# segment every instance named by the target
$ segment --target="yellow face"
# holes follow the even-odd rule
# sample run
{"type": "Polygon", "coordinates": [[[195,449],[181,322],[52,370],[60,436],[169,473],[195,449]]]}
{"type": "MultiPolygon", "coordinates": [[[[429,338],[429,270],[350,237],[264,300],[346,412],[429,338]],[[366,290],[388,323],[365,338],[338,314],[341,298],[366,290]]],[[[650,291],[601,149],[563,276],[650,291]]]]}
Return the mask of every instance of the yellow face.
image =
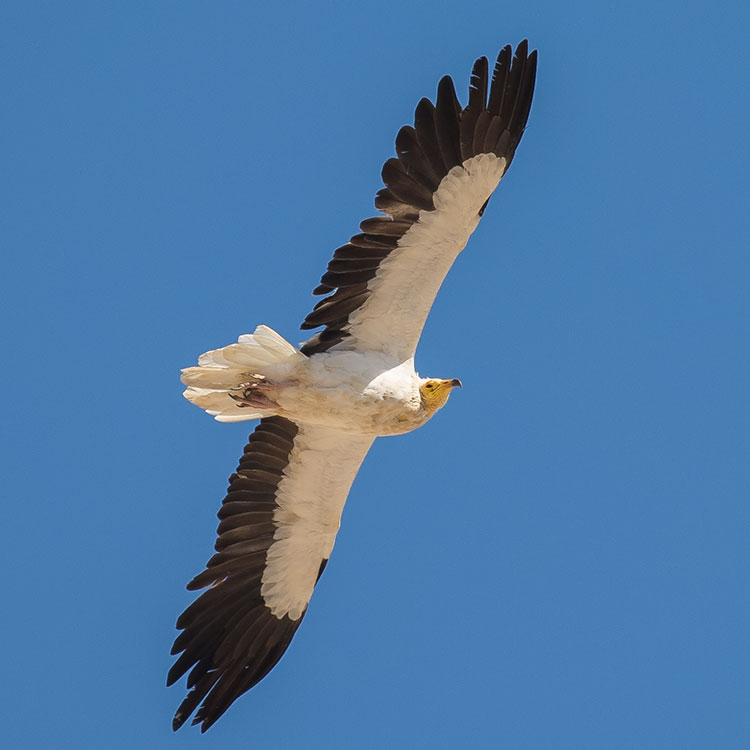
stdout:
{"type": "Polygon", "coordinates": [[[446,402],[452,389],[457,386],[460,387],[462,383],[457,379],[450,379],[446,380],[438,379],[429,379],[420,386],[420,392],[423,405],[428,413],[432,413],[443,406],[446,402]]]}

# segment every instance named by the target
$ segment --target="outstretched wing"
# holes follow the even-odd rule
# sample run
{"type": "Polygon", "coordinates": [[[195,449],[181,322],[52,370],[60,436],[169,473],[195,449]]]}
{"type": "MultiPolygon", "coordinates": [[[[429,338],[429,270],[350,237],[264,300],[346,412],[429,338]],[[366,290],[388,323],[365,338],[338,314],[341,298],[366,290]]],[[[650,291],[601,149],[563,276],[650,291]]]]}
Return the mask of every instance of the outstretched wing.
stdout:
{"type": "Polygon", "coordinates": [[[281,658],[302,620],[314,588],[330,556],[349,489],[373,439],[343,434],[319,426],[298,425],[282,417],[263,418],[250,438],[220,510],[216,552],[203,571],[188,584],[190,591],[210,587],[178,618],[177,627],[183,631],[175,641],[171,654],[182,653],[169,672],[167,684],[171,685],[191,669],[187,680],[188,694],[174,715],[173,728],[178,730],[202,701],[193,721],[205,732],[224,712],[236,698],[259,682],[281,658]]]}
{"type": "Polygon", "coordinates": [[[374,206],[387,215],[362,221],[361,232],[336,251],[314,294],[333,293],[318,303],[302,324],[303,330],[326,326],[301,347],[309,355],[333,349],[381,350],[405,360],[413,355],[427,316],[442,281],[478,223],[487,201],[509,166],[526,125],[533,95],[537,56],[523,40],[513,56],[510,45],[500,51],[490,83],[487,58],[482,57],[474,63],[467,106],[461,110],[450,76],[444,77],[439,83],[436,105],[423,98],[416,109],[414,127],[403,126],[396,137],[397,158],[387,160],[381,174],[386,187],[378,192],[374,206]]]}

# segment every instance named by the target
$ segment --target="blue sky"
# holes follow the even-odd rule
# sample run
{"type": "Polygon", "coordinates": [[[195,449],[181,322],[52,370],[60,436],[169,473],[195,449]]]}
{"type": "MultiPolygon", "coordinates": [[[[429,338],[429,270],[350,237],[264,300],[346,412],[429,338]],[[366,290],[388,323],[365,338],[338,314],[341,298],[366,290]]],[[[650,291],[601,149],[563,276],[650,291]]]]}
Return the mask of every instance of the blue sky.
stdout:
{"type": "Polygon", "coordinates": [[[0,11],[3,117],[1,154],[4,329],[3,429],[4,678],[0,687],[6,748],[306,747],[311,748],[746,748],[750,739],[750,504],[748,236],[748,5],[742,2],[384,2],[372,3],[66,3],[6,2],[0,11]],[[183,688],[164,689],[175,618],[192,598],[183,586],[211,554],[218,505],[245,440],[248,425],[219,425],[183,400],[177,372],[201,354],[265,322],[295,342],[329,255],[367,218],[397,131],[447,72],[464,98],[473,59],[526,37],[540,50],[537,90],[528,128],[509,173],[436,301],[417,357],[422,374],[461,378],[465,386],[431,424],[409,436],[378,440],[355,483],[332,558],[300,631],[279,666],[204,736],[189,727],[172,736],[169,723],[183,688]]]}

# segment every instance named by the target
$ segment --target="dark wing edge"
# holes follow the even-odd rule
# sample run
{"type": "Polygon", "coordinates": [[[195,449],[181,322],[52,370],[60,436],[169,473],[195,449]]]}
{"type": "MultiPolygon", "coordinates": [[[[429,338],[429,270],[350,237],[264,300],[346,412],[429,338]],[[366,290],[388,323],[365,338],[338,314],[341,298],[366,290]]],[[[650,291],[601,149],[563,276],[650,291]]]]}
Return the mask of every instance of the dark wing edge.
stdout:
{"type": "Polygon", "coordinates": [[[513,54],[510,44],[499,52],[490,81],[488,59],[481,56],[472,68],[467,106],[461,109],[450,76],[443,77],[439,83],[435,105],[424,97],[417,106],[413,126],[402,126],[396,137],[396,157],[385,162],[382,172],[385,187],[376,194],[375,207],[386,215],[367,219],[360,224],[361,233],[354,235],[347,244],[337,249],[313,295],[327,294],[300,325],[303,330],[325,327],[301,346],[301,351],[308,356],[329,350],[350,335],[346,329],[351,315],[369,296],[368,282],[376,276],[380,264],[398,245],[400,239],[419,219],[420,211],[434,211],[433,196],[442,180],[452,168],[479,154],[490,153],[506,159],[506,171],[512,160],[527,124],[534,90],[537,62],[537,51],[528,52],[528,41],[523,39],[513,54]]]}
{"type": "MultiPolygon", "coordinates": [[[[289,459],[298,430],[297,425],[282,417],[263,418],[250,437],[236,471],[230,478],[229,488],[218,515],[220,520],[215,550],[205,569],[186,586],[190,591],[208,587],[177,619],[177,628],[183,631],[175,640],[171,654],[181,654],[169,671],[167,685],[172,685],[190,670],[187,680],[188,693],[173,718],[173,730],[179,729],[202,702],[192,722],[200,725],[203,733],[227,710],[234,700],[264,678],[284,654],[304,616],[304,611],[298,620],[275,616],[261,598],[261,579],[276,527],[273,519],[276,508],[275,493],[289,459]]],[[[326,561],[321,560],[321,574],[326,561]]]]}

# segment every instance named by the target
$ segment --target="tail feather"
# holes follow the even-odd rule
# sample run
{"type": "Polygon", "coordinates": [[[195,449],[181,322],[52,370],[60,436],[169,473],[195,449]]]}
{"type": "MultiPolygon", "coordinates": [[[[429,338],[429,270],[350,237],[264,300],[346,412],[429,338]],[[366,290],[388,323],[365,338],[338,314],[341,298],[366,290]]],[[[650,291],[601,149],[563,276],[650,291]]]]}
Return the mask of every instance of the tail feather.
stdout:
{"type": "Polygon", "coordinates": [[[215,390],[204,388],[189,387],[184,393],[185,397],[192,403],[213,416],[219,421],[243,421],[260,418],[267,415],[265,411],[249,408],[240,408],[237,402],[231,398],[227,390],[215,390]]]}
{"type": "Polygon", "coordinates": [[[252,335],[245,334],[239,337],[239,343],[244,343],[252,339],[258,344],[266,349],[270,352],[274,352],[279,357],[286,358],[303,356],[297,348],[287,341],[272,329],[264,325],[258,325],[252,335]]]}
{"type": "Polygon", "coordinates": [[[242,413],[234,414],[223,412],[214,415],[215,420],[222,423],[232,423],[250,420],[251,419],[258,419],[269,416],[269,411],[259,411],[255,412],[250,409],[245,409],[242,413]],[[249,412],[246,414],[243,412],[249,412]]]}
{"type": "Polygon", "coordinates": [[[273,380],[288,378],[298,361],[305,358],[302,353],[273,330],[265,326],[258,326],[253,334],[243,334],[237,343],[207,352],[199,357],[197,367],[189,367],[182,370],[181,380],[187,386],[184,395],[190,402],[205,410],[219,421],[230,422],[250,420],[273,414],[273,410],[242,406],[230,395],[253,380],[266,377],[273,380]]]}
{"type": "Polygon", "coordinates": [[[237,373],[235,369],[229,367],[209,366],[199,366],[186,368],[182,370],[181,380],[185,385],[195,388],[218,390],[233,388],[237,386],[237,373]]]}
{"type": "Polygon", "coordinates": [[[226,346],[220,349],[207,352],[199,357],[199,366],[217,366],[221,367],[246,366],[259,366],[273,364],[279,361],[279,357],[272,352],[261,346],[251,343],[238,343],[226,346]]]}

